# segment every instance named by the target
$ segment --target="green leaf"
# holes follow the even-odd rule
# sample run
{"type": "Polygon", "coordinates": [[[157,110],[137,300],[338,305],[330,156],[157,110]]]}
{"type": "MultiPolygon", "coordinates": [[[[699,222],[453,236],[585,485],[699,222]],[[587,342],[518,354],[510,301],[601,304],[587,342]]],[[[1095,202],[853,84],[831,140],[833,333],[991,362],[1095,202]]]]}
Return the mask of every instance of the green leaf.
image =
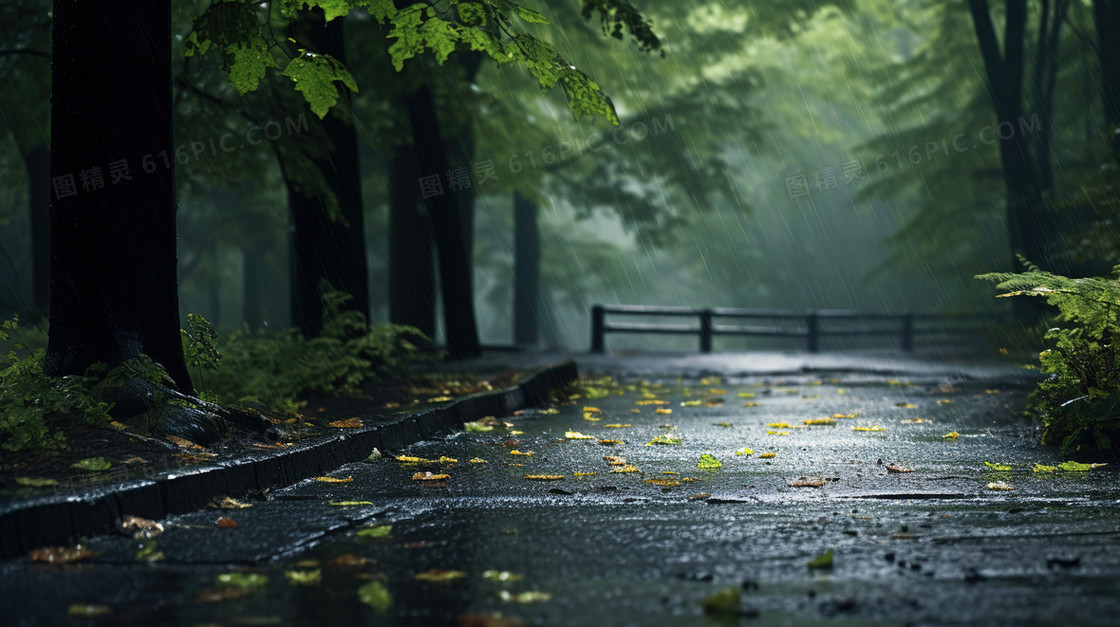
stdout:
{"type": "Polygon", "coordinates": [[[1061,470],[1069,472],[1086,472],[1097,467],[1104,466],[1105,464],[1096,463],[1086,464],[1077,462],[1070,460],[1072,461],[1065,461],[1058,465],[1061,470]]]}
{"type": "Polygon", "coordinates": [[[363,537],[383,539],[390,537],[392,529],[392,525],[382,525],[378,526],[361,529],[356,534],[363,537]]]}
{"type": "Polygon", "coordinates": [[[731,614],[738,613],[740,608],[741,596],[741,588],[736,586],[717,591],[702,600],[700,604],[706,613],[713,614],[731,614]]]}
{"type": "Polygon", "coordinates": [[[523,20],[530,23],[549,24],[549,19],[539,12],[521,5],[516,5],[516,10],[519,17],[523,20]]]}
{"type": "Polygon", "coordinates": [[[825,552],[817,556],[807,564],[808,568],[813,569],[831,569],[834,564],[834,549],[830,549],[825,552]]]}
{"type": "Polygon", "coordinates": [[[722,463],[715,457],[709,454],[703,454],[700,459],[697,465],[698,469],[716,469],[722,467],[722,463]]]}
{"type": "Polygon", "coordinates": [[[392,604],[392,600],[388,590],[381,582],[375,581],[372,581],[360,587],[357,591],[359,600],[379,613],[386,611],[392,604]]]}
{"type": "Polygon", "coordinates": [[[984,462],[984,464],[993,470],[998,471],[1011,471],[1012,467],[1009,465],[1001,463],[984,462]]]}
{"type": "Polygon", "coordinates": [[[35,477],[17,477],[16,481],[18,485],[32,487],[47,487],[57,485],[58,481],[54,479],[35,477]]]}
{"type": "Polygon", "coordinates": [[[227,53],[229,61],[229,74],[231,81],[241,95],[256,90],[266,73],[268,68],[276,67],[276,63],[268,49],[267,45],[262,38],[255,38],[245,42],[239,42],[229,47],[227,53]]]}
{"type": "Polygon", "coordinates": [[[246,590],[261,589],[267,585],[268,579],[266,575],[258,573],[232,572],[218,575],[217,580],[220,585],[229,586],[246,590]]]}
{"type": "Polygon", "coordinates": [[[317,54],[301,49],[299,56],[291,60],[282,74],[291,79],[296,89],[303,94],[311,109],[318,117],[323,118],[326,114],[339,100],[339,90],[333,83],[340,82],[352,91],[357,93],[357,85],[353,77],[345,67],[331,56],[317,54]]]}
{"type": "Polygon", "coordinates": [[[289,584],[296,585],[316,585],[322,582],[322,571],[320,569],[302,571],[298,570],[284,571],[285,577],[289,584]]]}
{"type": "Polygon", "coordinates": [[[351,9],[359,4],[348,0],[302,0],[291,2],[285,2],[281,10],[282,14],[288,17],[292,17],[299,11],[306,10],[310,10],[317,7],[323,10],[326,22],[330,22],[334,19],[348,15],[351,9]]]}
{"type": "Polygon", "coordinates": [[[665,434],[662,434],[657,436],[647,443],[647,446],[658,445],[682,445],[682,439],[680,438],[672,437],[665,434]]]}
{"type": "Polygon", "coordinates": [[[109,469],[112,465],[103,457],[92,457],[83,459],[71,465],[71,467],[81,470],[93,472],[103,471],[109,469]]]}

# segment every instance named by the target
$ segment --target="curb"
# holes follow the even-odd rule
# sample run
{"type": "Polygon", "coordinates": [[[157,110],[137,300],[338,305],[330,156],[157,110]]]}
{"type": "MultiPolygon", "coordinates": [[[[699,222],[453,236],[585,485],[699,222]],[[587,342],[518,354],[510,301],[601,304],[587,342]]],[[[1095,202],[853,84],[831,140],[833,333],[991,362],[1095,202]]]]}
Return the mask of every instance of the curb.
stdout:
{"type": "Polygon", "coordinates": [[[15,557],[42,546],[69,544],[82,537],[113,531],[124,514],[157,520],[167,516],[199,510],[215,497],[224,495],[237,496],[294,483],[307,478],[324,474],[342,465],[366,459],[372,449],[397,449],[423,440],[451,434],[462,429],[463,424],[490,415],[507,415],[521,408],[544,403],[551,392],[577,379],[578,370],[573,360],[547,367],[526,377],[513,387],[468,396],[446,406],[420,411],[376,426],[348,431],[304,446],[265,456],[249,456],[208,467],[182,469],[157,478],[108,486],[93,494],[43,497],[15,502],[0,510],[0,559],[15,557]]]}

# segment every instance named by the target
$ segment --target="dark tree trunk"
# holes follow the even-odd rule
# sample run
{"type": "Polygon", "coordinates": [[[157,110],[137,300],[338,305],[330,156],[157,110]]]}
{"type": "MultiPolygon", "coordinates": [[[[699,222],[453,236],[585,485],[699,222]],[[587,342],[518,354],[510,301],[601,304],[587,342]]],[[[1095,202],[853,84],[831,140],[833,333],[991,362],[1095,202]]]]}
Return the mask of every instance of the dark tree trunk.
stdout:
{"type": "MultiPolygon", "coordinates": [[[[473,122],[468,119],[461,131],[447,142],[447,153],[454,164],[460,168],[467,168],[469,172],[473,167],[476,143],[473,122]]],[[[459,206],[466,247],[466,262],[473,266],[474,235],[476,190],[473,183],[469,186],[456,190],[456,195],[459,206]]],[[[454,58],[463,69],[464,84],[468,87],[474,85],[478,73],[485,58],[482,53],[470,51],[456,53],[454,58]]]]}
{"type": "Polygon", "coordinates": [[[516,191],[513,198],[514,221],[514,290],[513,294],[514,324],[514,343],[519,346],[533,347],[539,343],[538,316],[541,302],[540,293],[540,236],[537,216],[538,212],[537,206],[516,191]]]}
{"type": "Polygon", "coordinates": [[[21,151],[29,183],[29,205],[31,232],[30,246],[31,252],[31,264],[32,308],[34,317],[46,316],[49,310],[50,272],[50,196],[51,192],[50,173],[50,147],[45,144],[41,144],[27,151],[21,151]]]}
{"type": "Polygon", "coordinates": [[[414,326],[430,338],[435,338],[435,308],[436,292],[432,224],[426,211],[420,205],[419,171],[414,146],[405,144],[395,150],[392,158],[389,187],[390,205],[389,268],[390,321],[414,326]]]}
{"type": "Polygon", "coordinates": [[[1120,136],[1116,132],[1120,127],[1120,0],[1094,0],[1094,17],[1097,33],[1097,46],[1101,77],[1101,86],[1104,109],[1104,122],[1114,156],[1120,160],[1120,136]]]}
{"type": "Polygon", "coordinates": [[[439,193],[421,194],[432,223],[433,234],[439,262],[439,276],[443,303],[448,352],[451,359],[471,358],[481,353],[478,336],[473,301],[472,265],[468,253],[457,194],[447,183],[445,176],[449,171],[447,155],[441,137],[433,97],[429,88],[426,84],[406,96],[406,106],[411,126],[421,180],[440,180],[439,193]]]}
{"type": "Polygon", "coordinates": [[[176,235],[171,98],[171,1],[120,0],[108,3],[55,0],[53,16],[52,109],[50,241],[50,334],[44,369],[51,376],[80,373],[95,361],[113,364],[144,353],[164,367],[182,393],[192,393],[180,339],[176,268],[176,235]],[[119,175],[126,165],[128,179],[119,175]]]}
{"type": "MultiPolygon", "coordinates": [[[[369,292],[358,147],[355,129],[332,112],[322,121],[311,118],[312,129],[325,145],[327,155],[314,160],[325,181],[327,188],[333,191],[338,203],[338,215],[331,216],[326,198],[288,182],[288,195],[292,226],[291,253],[291,322],[309,337],[317,336],[322,328],[321,286],[325,280],[332,289],[345,292],[352,297],[343,307],[369,315],[369,292]]],[[[323,26],[321,15],[299,24],[307,34],[307,40],[318,52],[329,54],[345,63],[345,43],[342,19],[335,19],[323,26]]]]}
{"type": "Polygon", "coordinates": [[[1014,129],[1007,139],[1000,138],[999,145],[1003,176],[1007,190],[1006,211],[1013,267],[1017,266],[1014,255],[1021,254],[1045,269],[1056,270],[1058,254],[1056,225],[1052,214],[1044,205],[1037,170],[1029,154],[1027,139],[1019,126],[1023,108],[1023,54],[1026,18],[1026,0],[1006,0],[1004,51],[1001,55],[986,0],[970,0],[969,4],[988,79],[988,87],[997,115],[997,128],[1014,129]]]}
{"type": "Polygon", "coordinates": [[[1039,179],[1039,184],[1044,192],[1054,188],[1052,132],[1053,126],[1053,100],[1058,68],[1058,56],[1062,29],[1069,6],[1068,0],[1043,0],[1041,10],[1036,48],[1033,80],[1035,89],[1034,110],[1038,115],[1041,125],[1036,134],[1036,154],[1039,179]]]}

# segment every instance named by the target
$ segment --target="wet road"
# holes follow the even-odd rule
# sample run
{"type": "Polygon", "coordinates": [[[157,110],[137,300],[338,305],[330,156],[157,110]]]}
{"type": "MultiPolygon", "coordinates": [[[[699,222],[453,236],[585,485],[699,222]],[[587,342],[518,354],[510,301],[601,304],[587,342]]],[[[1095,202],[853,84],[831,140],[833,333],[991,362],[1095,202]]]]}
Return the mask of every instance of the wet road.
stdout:
{"type": "Polygon", "coordinates": [[[96,616],[72,620],[82,624],[392,624],[545,625],[818,624],[1111,624],[1120,611],[1120,494],[1115,465],[1084,472],[1033,470],[1062,462],[1055,450],[1038,446],[1030,425],[1016,413],[1027,391],[939,376],[923,380],[822,373],[782,379],[756,377],[590,383],[573,402],[500,419],[512,423],[386,453],[424,461],[389,458],[349,465],[329,475],[338,482],[310,480],[244,503],[252,507],[213,510],[162,520],[167,530],[152,540],[99,536],[88,543],[100,555],[79,565],[53,566],[15,560],[0,564],[0,612],[31,624],[63,622],[69,612],[96,616]],[[740,597],[731,610],[707,615],[701,603],[716,592],[731,590],[740,597]],[[809,568],[810,560],[832,550],[832,568],[809,568]],[[719,461],[718,469],[698,468],[705,454],[719,461]],[[218,528],[219,516],[237,522],[236,528],[218,528]]]}

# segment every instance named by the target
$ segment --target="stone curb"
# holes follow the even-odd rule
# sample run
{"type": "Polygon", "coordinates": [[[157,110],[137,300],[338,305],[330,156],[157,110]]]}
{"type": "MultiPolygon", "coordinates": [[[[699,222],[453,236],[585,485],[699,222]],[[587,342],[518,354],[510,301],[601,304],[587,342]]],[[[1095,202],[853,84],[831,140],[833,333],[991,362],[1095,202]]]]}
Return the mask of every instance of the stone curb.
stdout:
{"type": "Polygon", "coordinates": [[[324,474],[344,464],[364,460],[373,449],[398,449],[419,441],[451,434],[462,429],[463,424],[489,415],[502,416],[525,407],[542,404],[552,392],[578,378],[576,363],[570,360],[560,365],[547,367],[525,377],[514,387],[468,396],[448,405],[416,412],[393,421],[362,429],[349,430],[344,434],[274,454],[250,456],[208,467],[182,469],[155,479],[135,481],[105,487],[92,494],[46,497],[17,501],[0,510],[0,560],[14,557],[41,546],[69,544],[82,537],[112,531],[122,516],[131,515],[153,519],[202,509],[214,496],[239,496],[277,486],[285,486],[307,478],[324,474]]]}

